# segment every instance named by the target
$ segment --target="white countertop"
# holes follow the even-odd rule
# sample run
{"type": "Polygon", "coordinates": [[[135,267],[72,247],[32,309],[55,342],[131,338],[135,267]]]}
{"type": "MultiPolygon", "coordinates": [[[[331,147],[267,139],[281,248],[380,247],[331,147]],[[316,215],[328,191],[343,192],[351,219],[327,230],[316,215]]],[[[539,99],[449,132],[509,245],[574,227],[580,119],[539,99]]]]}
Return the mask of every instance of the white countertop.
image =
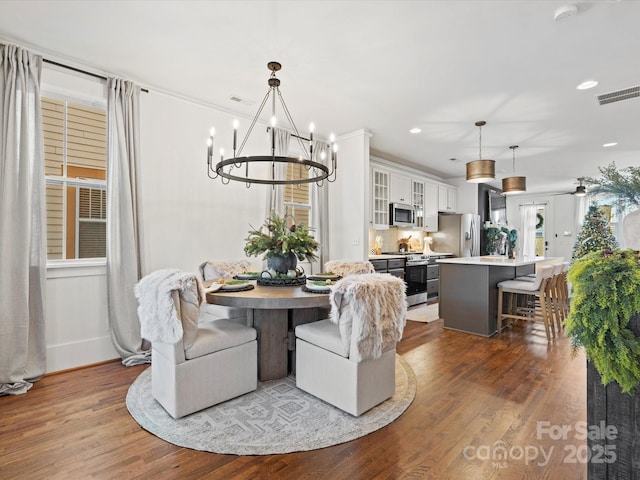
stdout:
{"type": "Polygon", "coordinates": [[[513,267],[523,266],[541,262],[553,260],[554,257],[516,257],[516,259],[511,259],[505,256],[482,256],[468,257],[446,258],[436,260],[437,263],[463,264],[468,265],[498,266],[513,267]]]}
{"type": "MultiPolygon", "coordinates": [[[[410,252],[407,254],[387,254],[373,255],[369,255],[369,260],[384,259],[388,259],[405,258],[409,255],[423,255],[423,252],[410,252]]],[[[441,256],[450,256],[453,254],[451,253],[432,252],[427,255],[434,257],[441,256]]]]}

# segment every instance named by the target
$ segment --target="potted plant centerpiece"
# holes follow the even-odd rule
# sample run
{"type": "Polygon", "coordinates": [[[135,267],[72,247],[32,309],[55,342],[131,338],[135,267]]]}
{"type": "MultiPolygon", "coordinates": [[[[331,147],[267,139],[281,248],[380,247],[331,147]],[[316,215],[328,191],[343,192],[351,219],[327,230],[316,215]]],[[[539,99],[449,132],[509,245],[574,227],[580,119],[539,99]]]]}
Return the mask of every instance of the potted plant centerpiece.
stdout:
{"type": "Polygon", "coordinates": [[[638,471],[633,464],[640,456],[640,444],[637,440],[640,430],[640,265],[637,251],[606,248],[602,251],[589,253],[574,260],[567,277],[572,286],[572,297],[570,314],[565,321],[565,332],[571,339],[574,350],[583,348],[587,358],[587,421],[589,428],[607,428],[607,435],[588,435],[589,457],[596,460],[588,462],[588,478],[601,480],[611,478],[640,479],[638,471]]]}
{"type": "Polygon", "coordinates": [[[264,253],[263,259],[267,260],[267,265],[270,270],[274,270],[278,274],[287,275],[288,271],[296,271],[297,261],[312,261],[317,258],[316,251],[319,246],[318,242],[310,235],[308,226],[303,223],[296,224],[292,216],[287,214],[280,216],[276,212],[272,212],[263,225],[258,229],[252,228],[249,232],[244,250],[248,256],[257,256],[264,253]]]}

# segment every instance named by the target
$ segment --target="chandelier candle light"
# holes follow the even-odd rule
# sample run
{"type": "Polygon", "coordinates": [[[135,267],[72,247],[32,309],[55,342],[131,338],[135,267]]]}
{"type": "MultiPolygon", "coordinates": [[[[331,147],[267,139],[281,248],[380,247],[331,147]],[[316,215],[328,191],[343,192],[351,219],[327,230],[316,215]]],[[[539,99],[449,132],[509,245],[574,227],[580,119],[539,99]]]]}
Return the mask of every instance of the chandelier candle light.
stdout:
{"type": "Polygon", "coordinates": [[[281,69],[281,64],[277,62],[269,62],[267,66],[271,73],[268,82],[269,88],[239,148],[237,148],[237,135],[239,123],[236,119],[233,124],[233,156],[228,159],[224,159],[224,150],[220,148],[220,159],[214,166],[213,155],[213,149],[215,129],[211,129],[207,145],[207,172],[210,179],[220,178],[223,184],[228,184],[230,180],[245,182],[248,189],[252,183],[275,185],[315,183],[321,187],[325,179],[329,182],[335,181],[337,165],[337,146],[335,142],[335,137],[332,133],[330,139],[329,159],[325,153],[321,152],[318,159],[314,160],[314,124],[310,125],[309,139],[301,136],[290,114],[279,89],[280,82],[275,73],[281,69]],[[270,134],[270,151],[268,155],[256,156],[241,156],[242,151],[256,124],[270,96],[271,97],[272,113],[270,125],[267,129],[270,134]],[[297,139],[303,154],[296,157],[292,156],[276,155],[276,116],[275,112],[276,96],[279,98],[286,118],[293,133],[290,134],[297,139]],[[279,169],[275,167],[280,164],[284,165],[291,164],[303,167],[309,172],[308,176],[296,179],[288,179],[278,175],[279,169]],[[250,164],[257,162],[271,164],[268,173],[261,177],[250,173],[250,164]]]}
{"type": "Polygon", "coordinates": [[[506,177],[502,179],[502,186],[503,194],[507,195],[509,194],[522,193],[526,191],[526,177],[522,176],[515,176],[515,151],[518,147],[518,145],[513,145],[508,148],[512,149],[513,155],[513,173],[514,175],[510,177],[506,177]]]}
{"type": "Polygon", "coordinates": [[[481,143],[481,127],[485,125],[486,121],[479,121],[474,124],[479,127],[479,159],[474,161],[468,162],[466,165],[466,181],[470,183],[479,183],[491,181],[495,178],[495,160],[482,160],[481,143]]]}

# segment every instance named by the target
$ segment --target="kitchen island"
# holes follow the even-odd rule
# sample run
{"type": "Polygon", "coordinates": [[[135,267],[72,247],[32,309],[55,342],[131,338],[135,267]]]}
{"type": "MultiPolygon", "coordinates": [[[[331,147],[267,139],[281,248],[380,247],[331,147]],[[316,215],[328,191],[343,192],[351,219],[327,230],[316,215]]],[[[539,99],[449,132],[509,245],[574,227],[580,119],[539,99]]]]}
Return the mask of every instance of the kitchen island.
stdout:
{"type": "Polygon", "coordinates": [[[440,259],[436,261],[440,266],[439,314],[444,323],[444,328],[462,331],[468,333],[489,337],[497,332],[498,292],[497,284],[502,281],[529,274],[534,272],[536,263],[561,261],[561,258],[537,257],[519,257],[515,259],[510,259],[504,256],[478,256],[440,259]]]}

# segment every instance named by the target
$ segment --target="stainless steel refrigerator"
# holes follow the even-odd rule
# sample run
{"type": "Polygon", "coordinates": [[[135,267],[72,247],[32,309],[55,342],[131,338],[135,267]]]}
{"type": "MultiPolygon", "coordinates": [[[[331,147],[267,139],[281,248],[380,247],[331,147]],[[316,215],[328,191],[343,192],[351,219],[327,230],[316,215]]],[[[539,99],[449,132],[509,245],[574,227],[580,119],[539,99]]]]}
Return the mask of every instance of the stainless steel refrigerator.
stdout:
{"type": "Polygon", "coordinates": [[[436,252],[444,252],[451,253],[457,257],[480,256],[480,216],[476,214],[464,213],[466,214],[440,214],[438,220],[438,231],[431,234],[433,239],[432,250],[436,252]]]}

